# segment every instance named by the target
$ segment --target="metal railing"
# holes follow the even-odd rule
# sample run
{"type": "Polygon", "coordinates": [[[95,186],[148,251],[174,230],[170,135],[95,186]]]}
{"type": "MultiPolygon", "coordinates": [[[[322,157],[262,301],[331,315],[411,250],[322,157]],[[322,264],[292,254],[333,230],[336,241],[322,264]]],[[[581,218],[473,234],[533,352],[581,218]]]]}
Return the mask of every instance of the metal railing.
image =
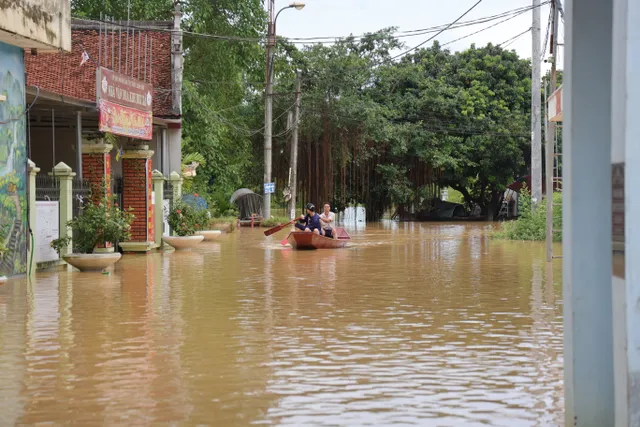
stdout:
{"type": "Polygon", "coordinates": [[[72,210],[74,218],[81,214],[83,206],[89,201],[89,197],[91,192],[91,187],[89,182],[77,178],[72,179],[72,210]]]}
{"type": "Polygon", "coordinates": [[[36,175],[36,201],[60,201],[60,188],[58,179],[52,176],[44,175],[36,175]]]}

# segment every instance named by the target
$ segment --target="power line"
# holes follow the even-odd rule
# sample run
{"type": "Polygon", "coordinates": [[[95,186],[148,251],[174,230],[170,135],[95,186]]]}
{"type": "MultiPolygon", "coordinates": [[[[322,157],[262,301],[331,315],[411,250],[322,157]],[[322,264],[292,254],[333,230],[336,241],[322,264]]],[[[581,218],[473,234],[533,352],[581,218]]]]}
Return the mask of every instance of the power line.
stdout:
{"type": "Polygon", "coordinates": [[[435,38],[451,27],[453,25],[460,20],[469,13],[484,0],[478,0],[478,1],[454,21],[438,32],[421,43],[391,58],[391,62],[392,61],[401,57],[411,52],[416,50],[422,46],[435,38]]]}
{"type": "MultiPolygon", "coordinates": [[[[536,8],[533,6],[525,6],[518,8],[509,10],[498,14],[472,20],[458,22],[454,25],[450,25],[449,29],[456,29],[486,23],[498,19],[513,15],[518,15],[536,8]]],[[[288,42],[298,41],[312,42],[316,40],[329,40],[323,43],[332,43],[336,40],[350,38],[359,39],[374,35],[383,33],[384,30],[374,32],[355,36],[327,36],[305,37],[284,37],[288,42]]],[[[418,36],[440,31],[447,27],[447,23],[436,26],[413,30],[396,31],[391,34],[398,38],[418,36]]],[[[542,5],[550,3],[550,1],[546,1],[542,5]]]]}
{"type": "Polygon", "coordinates": [[[553,8],[550,8],[550,11],[548,19],[548,23],[545,38],[545,42],[543,48],[541,52],[541,56],[540,60],[541,62],[544,58],[546,53],[547,45],[549,41],[551,27],[553,12],[553,8]]]}
{"type": "Polygon", "coordinates": [[[515,41],[520,37],[525,34],[532,30],[531,26],[530,28],[529,28],[521,33],[503,42],[496,46],[502,47],[503,49],[507,47],[507,46],[511,44],[515,41]]]}
{"type": "MultiPolygon", "coordinates": [[[[461,18],[467,14],[478,4],[483,0],[480,1],[455,21],[449,24],[443,24],[436,26],[413,30],[396,31],[390,34],[396,38],[413,37],[436,32],[435,37],[447,30],[452,29],[456,29],[486,23],[494,20],[516,15],[532,10],[534,6],[527,6],[509,10],[493,15],[473,20],[459,22],[461,18]]],[[[284,36],[279,36],[278,38],[293,44],[330,44],[340,40],[351,39],[358,41],[364,38],[384,33],[385,29],[371,33],[368,33],[356,36],[334,36],[294,37],[289,38],[284,36]]],[[[224,41],[261,43],[265,43],[266,36],[252,37],[244,37],[195,32],[193,31],[183,30],[182,33],[186,36],[224,41]]],[[[142,31],[148,31],[172,33],[176,30],[150,26],[142,26],[120,21],[112,21],[100,19],[89,19],[82,17],[75,18],[90,22],[97,22],[109,24],[115,27],[132,29],[136,29],[142,31]]],[[[542,2],[541,6],[550,3],[550,0],[542,2]]]]}
{"type": "Polygon", "coordinates": [[[39,86],[35,86],[36,90],[36,94],[34,99],[30,105],[23,111],[18,115],[14,117],[11,117],[5,120],[1,121],[0,120],[0,125],[5,125],[18,120],[28,113],[35,104],[39,97],[40,91],[40,90],[39,86]]]}
{"type": "Polygon", "coordinates": [[[474,32],[458,38],[449,42],[442,44],[442,46],[446,46],[467,38],[494,27],[515,18],[529,11],[534,8],[529,8],[517,14],[516,14],[498,22],[474,32]]]}

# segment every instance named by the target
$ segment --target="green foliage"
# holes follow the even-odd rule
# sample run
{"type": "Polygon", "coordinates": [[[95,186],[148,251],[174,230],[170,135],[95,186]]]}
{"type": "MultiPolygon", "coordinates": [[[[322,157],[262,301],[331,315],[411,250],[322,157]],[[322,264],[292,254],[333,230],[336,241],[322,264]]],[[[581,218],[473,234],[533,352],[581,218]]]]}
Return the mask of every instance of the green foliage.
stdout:
{"type": "MultiPolygon", "coordinates": [[[[429,179],[457,190],[466,204],[477,203],[486,212],[494,208],[504,188],[515,178],[526,174],[530,134],[530,63],[513,52],[491,44],[453,53],[436,43],[404,57],[400,62],[390,61],[391,53],[403,45],[393,34],[393,27],[357,39],[349,36],[330,45],[316,44],[299,48],[283,39],[277,41],[274,69],[275,91],[284,95],[273,97],[273,176],[278,185],[287,182],[290,162],[287,113],[292,107],[295,71],[300,70],[303,78],[299,149],[299,195],[320,203],[326,199],[335,206],[366,204],[368,214],[378,218],[391,205],[415,203],[429,179]]],[[[185,181],[185,189],[205,195],[215,216],[232,214],[234,208],[225,201],[238,187],[259,188],[263,178],[265,52],[263,44],[185,37],[185,64],[183,80],[183,152],[186,159],[193,158],[200,163],[196,177],[185,181]]],[[[267,25],[263,0],[190,0],[183,2],[183,28],[187,31],[257,39],[263,37],[267,25]]],[[[72,0],[73,14],[97,19],[101,11],[120,20],[127,17],[127,0],[72,0]]],[[[173,11],[172,0],[131,0],[131,19],[170,19],[173,11]]]]}
{"type": "MultiPolygon", "coordinates": [[[[537,205],[532,212],[532,202],[530,192],[524,187],[520,194],[519,203],[520,217],[514,221],[506,222],[502,224],[502,230],[494,234],[494,238],[508,240],[518,240],[541,241],[546,240],[546,205],[544,202],[537,205]]],[[[562,193],[554,193],[553,196],[555,205],[553,212],[553,228],[556,230],[562,230],[562,193]]],[[[562,240],[562,233],[554,233],[554,241],[558,242],[562,240]]]]}
{"type": "Polygon", "coordinates": [[[261,223],[262,228],[263,227],[270,228],[283,224],[287,223],[291,220],[287,217],[277,217],[273,216],[270,218],[264,219],[261,223]]]}
{"type": "Polygon", "coordinates": [[[208,197],[208,201],[211,213],[215,217],[231,217],[237,220],[238,212],[237,207],[229,201],[231,196],[226,194],[220,191],[216,191],[208,197]]]}
{"type": "Polygon", "coordinates": [[[175,203],[168,216],[168,222],[173,233],[178,236],[189,236],[193,235],[202,228],[204,221],[202,212],[207,212],[204,210],[200,210],[181,202],[175,203]]]}
{"type": "Polygon", "coordinates": [[[209,226],[208,228],[213,230],[222,228],[226,228],[228,232],[232,232],[236,229],[238,220],[236,216],[222,216],[220,217],[213,217],[209,219],[209,226]]]}
{"type": "Polygon", "coordinates": [[[465,202],[464,197],[462,193],[456,190],[451,187],[448,187],[448,200],[446,200],[453,203],[464,204],[465,202]]]}
{"type": "MultiPolygon", "coordinates": [[[[90,202],[84,206],[81,214],[67,223],[67,227],[73,232],[73,253],[91,254],[97,245],[109,242],[115,244],[130,239],[131,222],[135,219],[134,215],[117,207],[114,201],[103,197],[98,203],[90,202]]],[[[63,249],[67,248],[70,242],[71,237],[62,237],[52,241],[51,246],[60,254],[63,249]]]]}
{"type": "Polygon", "coordinates": [[[6,246],[10,225],[5,223],[5,224],[0,225],[0,257],[4,255],[7,250],[7,246],[6,246]]]}
{"type": "Polygon", "coordinates": [[[129,14],[130,19],[141,20],[168,20],[172,18],[173,4],[173,0],[71,0],[72,15],[80,17],[94,19],[99,19],[101,13],[116,20],[127,20],[129,14]],[[129,11],[128,7],[129,3],[131,7],[129,11]]]}

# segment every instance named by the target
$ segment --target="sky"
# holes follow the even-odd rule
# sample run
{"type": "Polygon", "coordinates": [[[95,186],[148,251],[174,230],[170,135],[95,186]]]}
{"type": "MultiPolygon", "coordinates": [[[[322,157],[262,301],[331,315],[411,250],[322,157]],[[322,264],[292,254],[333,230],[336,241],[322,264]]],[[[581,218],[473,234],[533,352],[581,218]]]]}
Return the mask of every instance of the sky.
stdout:
{"type": "MultiPolygon", "coordinates": [[[[455,20],[474,4],[477,0],[387,0],[305,0],[306,7],[300,11],[293,9],[282,11],[277,22],[277,35],[288,37],[347,36],[351,34],[356,35],[379,30],[386,27],[395,26],[401,31],[412,30],[448,24],[455,20]]],[[[531,27],[533,13],[529,11],[501,24],[446,46],[453,51],[466,49],[473,43],[479,46],[485,45],[490,42],[496,44],[503,43],[531,27]]],[[[479,5],[465,16],[462,21],[478,19],[521,7],[531,6],[532,0],[483,0],[479,5]]],[[[442,44],[482,29],[498,22],[504,18],[482,24],[446,31],[436,38],[442,44]]],[[[531,32],[517,38],[507,49],[515,49],[521,57],[530,58],[532,49],[531,32]]],[[[541,23],[541,44],[544,45],[549,15],[549,5],[540,7],[541,23]]],[[[407,48],[415,46],[434,34],[403,38],[407,48]]],[[[276,0],[276,12],[289,4],[290,0],[276,0]]],[[[560,44],[563,40],[563,31],[560,27],[560,44]]],[[[549,66],[543,63],[543,71],[549,66]]],[[[561,69],[562,63],[561,59],[558,65],[561,69]]],[[[430,46],[431,42],[424,46],[430,46]]]]}

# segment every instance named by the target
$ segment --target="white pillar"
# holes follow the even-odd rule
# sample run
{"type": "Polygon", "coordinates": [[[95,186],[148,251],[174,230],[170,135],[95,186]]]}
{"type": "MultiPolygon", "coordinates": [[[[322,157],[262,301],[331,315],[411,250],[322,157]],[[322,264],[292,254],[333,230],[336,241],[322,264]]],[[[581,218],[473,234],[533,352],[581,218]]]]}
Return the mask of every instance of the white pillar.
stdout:
{"type": "Polygon", "coordinates": [[[565,426],[605,427],[614,425],[614,393],[611,278],[612,272],[611,211],[611,131],[612,21],[613,0],[568,0],[566,4],[565,39],[566,53],[564,87],[565,100],[564,135],[564,167],[563,248],[565,404],[565,426]]]}
{"type": "Polygon", "coordinates": [[[640,112],[640,84],[638,77],[640,70],[640,28],[637,23],[640,18],[640,4],[634,0],[628,0],[626,14],[626,35],[624,42],[626,53],[626,90],[616,102],[626,102],[625,143],[624,149],[625,161],[625,255],[626,318],[627,382],[627,394],[621,398],[628,404],[627,413],[628,418],[619,425],[640,426],[640,266],[637,262],[640,255],[640,229],[630,227],[637,219],[640,212],[640,189],[637,185],[640,181],[640,143],[640,123],[638,119],[640,112]]]}
{"type": "Polygon", "coordinates": [[[28,186],[29,184],[28,191],[29,223],[30,231],[33,235],[34,238],[32,242],[30,234],[29,237],[27,257],[28,275],[30,276],[34,275],[36,270],[35,265],[32,265],[30,261],[35,255],[35,245],[37,244],[36,223],[37,218],[36,211],[36,176],[40,169],[29,158],[27,161],[28,179],[29,177],[28,186]]]}
{"type": "MultiPolygon", "coordinates": [[[[59,179],[60,186],[59,231],[59,236],[62,238],[68,236],[72,237],[73,234],[71,229],[66,225],[73,217],[73,196],[72,183],[73,179],[76,175],[69,166],[62,162],[60,162],[55,167],[53,171],[50,175],[53,175],[59,179]]],[[[73,247],[73,242],[70,241],[69,245],[61,251],[60,256],[72,253],[73,247]]]]}
{"type": "Polygon", "coordinates": [[[168,147],[166,152],[168,169],[166,170],[173,171],[181,171],[181,127],[170,127],[167,131],[168,140],[167,143],[168,147]]]}
{"type": "Polygon", "coordinates": [[[615,427],[625,427],[629,425],[628,364],[627,355],[626,290],[623,264],[624,260],[624,183],[626,116],[627,108],[625,100],[625,95],[627,87],[627,46],[626,42],[627,32],[627,0],[614,0],[612,47],[612,143],[611,153],[612,171],[612,243],[614,254],[614,265],[612,277],[613,331],[614,378],[615,390],[615,427]]]}
{"type": "Polygon", "coordinates": [[[163,234],[163,225],[164,211],[163,206],[164,194],[164,183],[165,179],[162,173],[157,170],[152,171],[154,206],[154,223],[155,243],[157,248],[161,248],[163,244],[162,238],[163,234]]]}

